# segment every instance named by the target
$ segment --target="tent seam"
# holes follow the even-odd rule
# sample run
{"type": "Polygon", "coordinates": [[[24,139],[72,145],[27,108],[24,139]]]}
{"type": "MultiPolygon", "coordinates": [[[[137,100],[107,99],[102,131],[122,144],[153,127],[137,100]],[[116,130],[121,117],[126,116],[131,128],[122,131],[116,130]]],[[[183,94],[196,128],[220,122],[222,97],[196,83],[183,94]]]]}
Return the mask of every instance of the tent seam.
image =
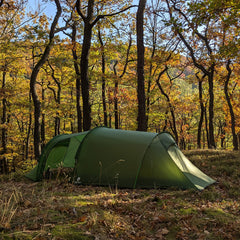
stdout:
{"type": "MultiPolygon", "coordinates": [[[[171,159],[172,159],[172,158],[169,153],[168,150],[170,147],[175,145],[178,149],[179,148],[177,144],[175,143],[176,144],[171,144],[167,149],[164,144],[161,143],[161,140],[160,142],[162,145],[166,150],[166,152],[171,159]]],[[[190,183],[195,189],[199,189],[194,185],[196,184],[193,184],[185,174],[180,170],[180,171],[185,178],[186,178],[189,183],[190,181],[190,183]]],[[[170,134],[173,138],[172,134],[171,134],[168,132],[162,132],[158,134],[158,136],[164,133],[170,134]]],[[[179,169],[178,165],[176,164],[174,160],[173,161],[174,165],[178,168],[176,169],[179,169]]]]}
{"type": "Polygon", "coordinates": [[[134,188],[136,188],[136,186],[139,175],[142,165],[144,158],[145,160],[145,156],[147,152],[147,151],[154,140],[159,134],[160,133],[157,134],[156,132],[156,135],[155,135],[147,146],[144,152],[143,157],[139,166],[135,180],[133,187],[134,188]]]}
{"type": "Polygon", "coordinates": [[[75,179],[76,175],[77,167],[76,169],[77,161],[76,156],[78,156],[78,154],[81,155],[81,151],[83,143],[84,143],[90,134],[94,131],[99,128],[106,128],[103,126],[99,126],[97,127],[96,127],[88,131],[88,132],[81,142],[78,148],[78,150],[77,150],[74,158],[75,160],[74,170],[73,179],[75,179]]]}

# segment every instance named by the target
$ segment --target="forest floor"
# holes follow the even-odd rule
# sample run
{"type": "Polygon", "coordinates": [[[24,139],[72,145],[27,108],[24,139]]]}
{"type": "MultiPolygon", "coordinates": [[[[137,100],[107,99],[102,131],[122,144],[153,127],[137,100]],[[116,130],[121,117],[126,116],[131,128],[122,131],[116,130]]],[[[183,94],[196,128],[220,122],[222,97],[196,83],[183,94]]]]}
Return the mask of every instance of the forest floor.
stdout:
{"type": "Polygon", "coordinates": [[[188,151],[184,154],[204,172],[217,181],[203,191],[170,189],[158,190],[134,190],[97,187],[76,186],[70,183],[65,179],[59,179],[33,183],[20,174],[14,174],[10,176],[0,176],[0,239],[32,239],[39,240],[52,239],[59,240],[64,239],[71,240],[86,239],[100,240],[121,239],[127,240],[170,239],[196,239],[200,240],[207,239],[240,239],[240,154],[231,151],[204,150],[200,151],[188,151]]]}

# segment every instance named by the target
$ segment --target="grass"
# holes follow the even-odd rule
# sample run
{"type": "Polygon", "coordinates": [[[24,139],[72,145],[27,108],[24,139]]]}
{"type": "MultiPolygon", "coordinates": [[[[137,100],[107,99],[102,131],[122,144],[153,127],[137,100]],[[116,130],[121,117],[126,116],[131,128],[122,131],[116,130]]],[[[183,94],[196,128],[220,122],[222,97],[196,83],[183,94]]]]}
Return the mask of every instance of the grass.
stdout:
{"type": "Polygon", "coordinates": [[[10,228],[10,223],[13,217],[16,212],[17,208],[16,201],[16,196],[14,192],[13,192],[9,198],[10,199],[7,199],[2,196],[0,197],[4,200],[1,200],[0,220],[0,229],[6,229],[10,228]]]}
{"type": "Polygon", "coordinates": [[[231,151],[202,151],[188,151],[184,154],[204,172],[218,181],[203,191],[170,189],[158,190],[143,190],[115,189],[96,187],[77,186],[62,180],[52,180],[35,183],[29,181],[19,174],[8,177],[0,175],[0,239],[33,239],[37,240],[52,239],[59,240],[63,239],[72,240],[85,239],[89,240],[122,239],[146,240],[155,239],[214,239],[240,239],[240,177],[239,154],[231,151]]]}

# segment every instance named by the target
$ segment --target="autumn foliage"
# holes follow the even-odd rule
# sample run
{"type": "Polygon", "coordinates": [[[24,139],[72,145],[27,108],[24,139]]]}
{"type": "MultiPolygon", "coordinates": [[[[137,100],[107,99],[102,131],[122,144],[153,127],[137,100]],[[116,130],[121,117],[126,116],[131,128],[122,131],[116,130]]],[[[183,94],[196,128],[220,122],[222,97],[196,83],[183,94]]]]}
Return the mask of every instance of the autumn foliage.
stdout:
{"type": "MultiPolygon", "coordinates": [[[[1,1],[0,10],[0,132],[1,137],[0,154],[0,173],[8,173],[20,168],[25,170],[32,167],[36,162],[35,132],[38,131],[40,151],[53,135],[82,131],[87,128],[103,125],[115,128],[134,130],[138,128],[137,79],[136,11],[138,7],[128,1],[92,1],[92,6],[85,1],[79,1],[78,10],[73,1],[61,1],[62,13],[54,29],[54,36],[50,32],[54,19],[42,12],[30,12],[26,2],[20,1],[1,1]],[[39,124],[36,129],[36,108],[30,86],[33,72],[49,44],[51,40],[51,49],[36,77],[35,88],[39,102],[40,110],[38,118],[39,124]],[[84,64],[82,57],[83,51],[83,43],[86,39],[87,24],[91,24],[91,39],[84,64]],[[87,10],[92,7],[92,20],[87,19],[87,10]]],[[[214,0],[185,2],[181,0],[173,1],[156,1],[152,4],[147,2],[144,13],[144,75],[146,120],[148,132],[170,131],[182,149],[211,148],[238,149],[240,134],[240,107],[239,103],[240,91],[239,72],[239,4],[232,1],[218,1],[214,0]]]]}

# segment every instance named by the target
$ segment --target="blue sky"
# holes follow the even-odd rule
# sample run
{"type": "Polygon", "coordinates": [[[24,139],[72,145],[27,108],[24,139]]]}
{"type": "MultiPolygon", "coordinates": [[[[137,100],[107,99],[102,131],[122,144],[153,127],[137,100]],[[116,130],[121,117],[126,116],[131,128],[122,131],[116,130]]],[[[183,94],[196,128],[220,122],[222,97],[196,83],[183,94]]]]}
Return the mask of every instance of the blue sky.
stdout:
{"type": "MultiPolygon", "coordinates": [[[[28,3],[27,12],[31,12],[34,13],[36,11],[44,13],[49,17],[54,17],[56,13],[56,7],[54,1],[48,0],[28,0],[28,3]]],[[[133,4],[138,5],[139,0],[133,0],[133,4]]],[[[64,25],[60,19],[59,26],[60,24],[60,28],[62,24],[64,25]]],[[[136,8],[135,9],[136,11],[136,8]]],[[[51,23],[51,20],[50,21],[51,23]]],[[[65,35],[64,36],[65,38],[65,35]]]]}
{"type": "Polygon", "coordinates": [[[34,12],[39,10],[44,12],[45,13],[49,16],[53,16],[55,14],[56,10],[55,3],[50,1],[46,2],[39,0],[28,0],[28,12],[29,10],[33,12],[34,12]]]}
{"type": "MultiPolygon", "coordinates": [[[[29,10],[33,12],[40,10],[44,12],[48,16],[53,16],[55,14],[56,10],[55,4],[54,1],[47,0],[49,1],[45,2],[47,1],[37,0],[28,0],[28,12],[29,10]]],[[[137,5],[138,4],[138,0],[133,0],[133,3],[137,5]]]]}

